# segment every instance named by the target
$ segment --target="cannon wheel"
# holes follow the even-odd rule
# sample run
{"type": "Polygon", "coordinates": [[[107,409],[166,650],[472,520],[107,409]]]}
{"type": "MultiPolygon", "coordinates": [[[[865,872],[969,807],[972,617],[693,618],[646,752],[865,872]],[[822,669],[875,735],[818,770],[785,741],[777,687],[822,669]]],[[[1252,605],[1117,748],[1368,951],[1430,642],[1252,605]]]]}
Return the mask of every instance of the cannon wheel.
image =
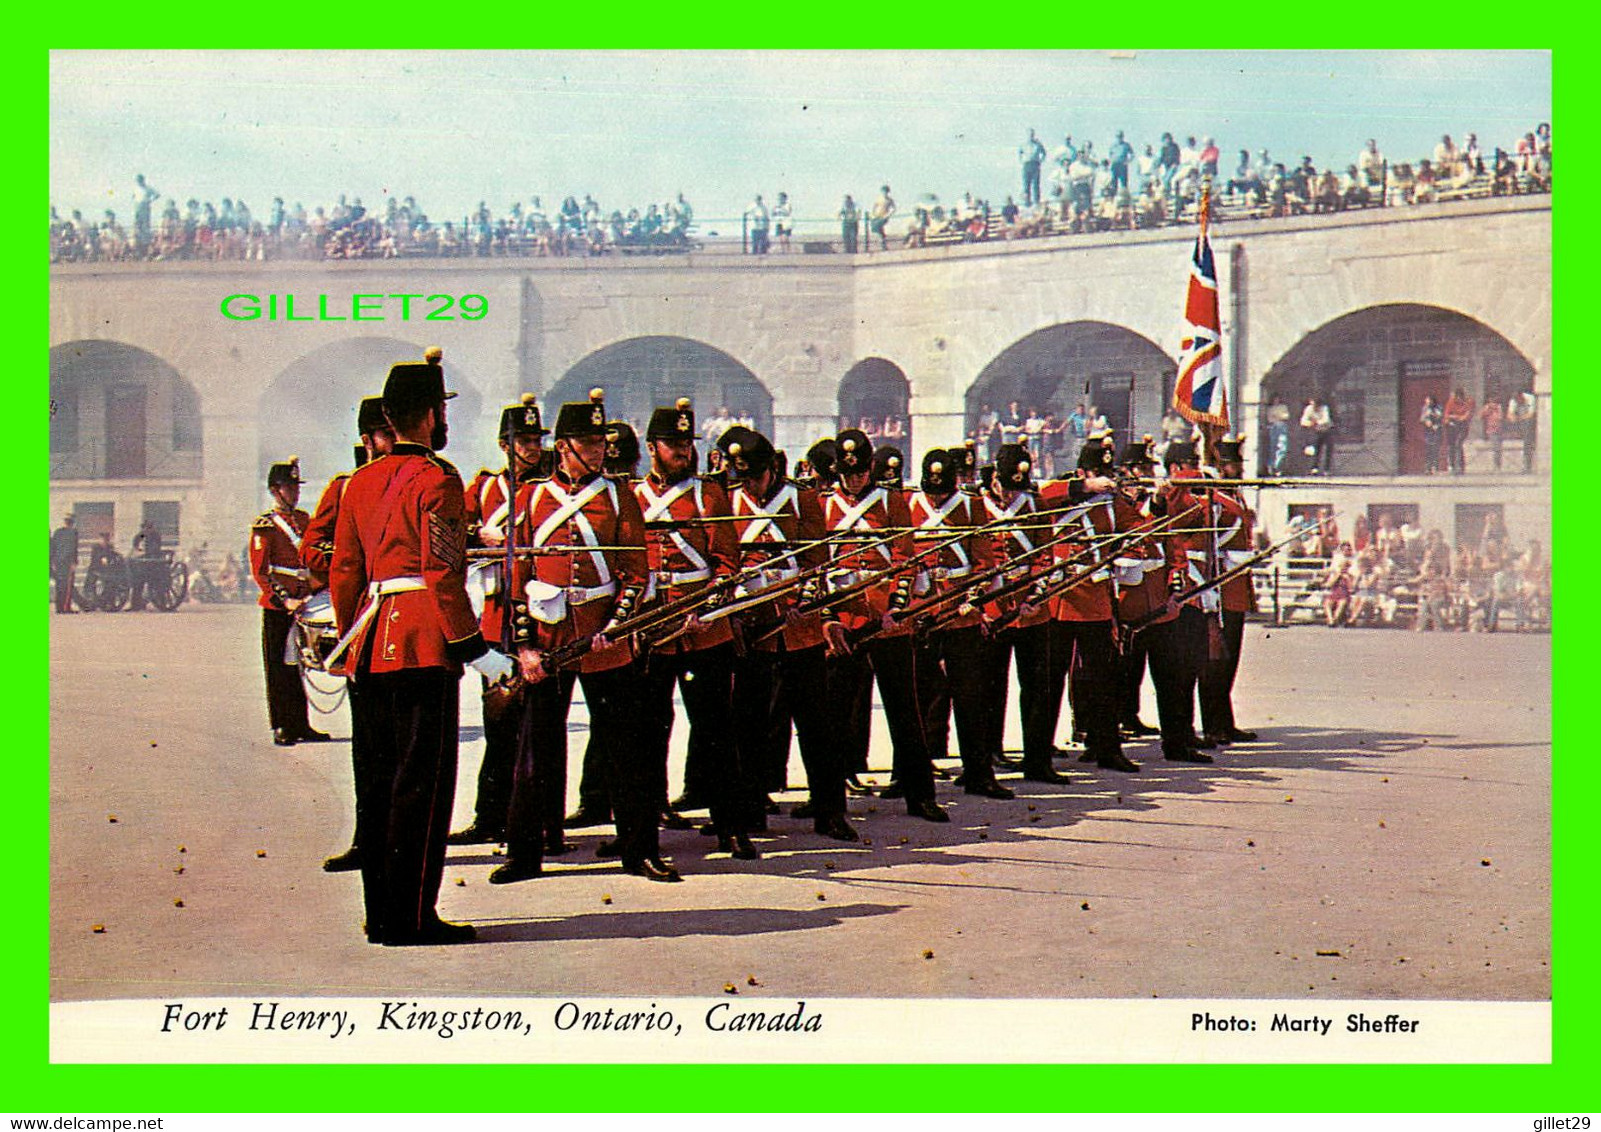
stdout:
{"type": "Polygon", "coordinates": [[[121,562],[98,571],[90,570],[85,581],[86,608],[93,608],[105,612],[115,612],[125,608],[131,596],[131,578],[126,562],[121,562]]]}
{"type": "Polygon", "coordinates": [[[188,571],[185,562],[175,561],[167,565],[162,580],[164,584],[158,587],[153,584],[149,587],[152,602],[158,610],[165,612],[176,611],[186,598],[188,591],[188,571]]]}

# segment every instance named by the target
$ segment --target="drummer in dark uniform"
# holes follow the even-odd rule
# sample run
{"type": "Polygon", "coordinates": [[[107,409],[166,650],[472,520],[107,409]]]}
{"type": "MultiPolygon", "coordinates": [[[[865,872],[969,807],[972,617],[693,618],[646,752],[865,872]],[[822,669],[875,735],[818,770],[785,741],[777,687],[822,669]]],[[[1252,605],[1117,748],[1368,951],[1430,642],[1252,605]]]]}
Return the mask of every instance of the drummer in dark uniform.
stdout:
{"type": "Polygon", "coordinates": [[[292,746],[301,741],[325,741],[330,737],[309,727],[306,695],[298,666],[285,657],[294,614],[313,590],[310,573],[301,563],[301,545],[311,516],[297,507],[302,481],[297,457],[270,467],[266,483],[276,505],[252,522],[248,552],[250,568],[260,592],[259,603],[262,609],[262,654],[265,673],[270,724],[275,745],[292,746]]]}

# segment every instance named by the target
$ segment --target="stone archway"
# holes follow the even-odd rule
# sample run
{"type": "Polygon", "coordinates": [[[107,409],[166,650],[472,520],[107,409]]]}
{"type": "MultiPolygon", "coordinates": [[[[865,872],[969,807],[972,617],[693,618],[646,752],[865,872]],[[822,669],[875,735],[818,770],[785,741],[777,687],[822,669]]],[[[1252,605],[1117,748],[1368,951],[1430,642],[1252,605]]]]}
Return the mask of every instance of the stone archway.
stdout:
{"type": "MultiPolygon", "coordinates": [[[[315,349],[284,368],[260,394],[257,409],[257,485],[264,485],[268,466],[298,454],[306,484],[301,505],[310,508],[316,502],[313,496],[334,474],[352,467],[353,447],[357,444],[356,411],[361,398],[380,395],[391,364],[421,358],[425,347],[395,338],[350,338],[315,349]]],[[[446,356],[446,385],[460,394],[449,402],[451,438],[444,455],[458,464],[465,479],[475,471],[484,444],[476,443],[482,396],[446,356]]]]}
{"type": "Polygon", "coordinates": [[[773,397],[751,369],[723,351],[696,340],[670,336],[649,336],[623,340],[600,348],[576,362],[548,391],[541,409],[552,423],[562,402],[586,400],[591,387],[603,388],[608,417],[629,421],[640,431],[656,406],[672,405],[678,397],[690,396],[699,422],[705,423],[725,405],[735,418],[748,414],[756,428],[771,438],[773,434],[773,397]]]}
{"type": "MultiPolygon", "coordinates": [[[[1533,387],[1534,367],[1502,334],[1476,319],[1454,310],[1425,304],[1399,303],[1364,308],[1339,317],[1309,333],[1270,367],[1261,384],[1260,470],[1271,469],[1276,445],[1287,450],[1278,472],[1299,476],[1311,467],[1298,421],[1307,399],[1314,396],[1327,400],[1335,421],[1335,473],[1378,475],[1417,474],[1424,470],[1424,440],[1419,422],[1424,395],[1433,394],[1441,399],[1460,386],[1481,406],[1490,398],[1501,402],[1533,387]],[[1288,415],[1287,429],[1275,424],[1288,415]]],[[[1475,420],[1470,436],[1477,442],[1483,427],[1475,420]]]]}
{"type": "Polygon", "coordinates": [[[899,366],[881,357],[868,357],[854,364],[841,380],[838,392],[839,428],[861,427],[864,421],[871,427],[863,429],[876,439],[887,430],[893,438],[897,425],[902,435],[892,440],[909,458],[913,451],[910,420],[910,383],[899,366]]]}
{"type": "MultiPolygon", "coordinates": [[[[966,432],[973,437],[985,406],[1004,416],[1010,402],[1017,402],[1019,415],[1026,417],[1031,408],[1053,416],[1058,424],[1066,422],[1078,404],[1098,407],[1113,427],[1120,445],[1132,435],[1156,431],[1170,394],[1177,363],[1160,347],[1144,336],[1123,326],[1097,321],[1078,321],[1047,326],[1011,344],[984,367],[966,393],[966,432]]],[[[1057,470],[1076,457],[1078,441],[1064,431],[1055,445],[1057,470]]],[[[979,438],[981,447],[993,448],[994,435],[979,438]]]]}
{"type": "Polygon", "coordinates": [[[203,431],[200,393],[172,365],[146,350],[115,341],[92,339],[64,343],[50,350],[50,479],[55,480],[197,480],[201,476],[203,431]]]}

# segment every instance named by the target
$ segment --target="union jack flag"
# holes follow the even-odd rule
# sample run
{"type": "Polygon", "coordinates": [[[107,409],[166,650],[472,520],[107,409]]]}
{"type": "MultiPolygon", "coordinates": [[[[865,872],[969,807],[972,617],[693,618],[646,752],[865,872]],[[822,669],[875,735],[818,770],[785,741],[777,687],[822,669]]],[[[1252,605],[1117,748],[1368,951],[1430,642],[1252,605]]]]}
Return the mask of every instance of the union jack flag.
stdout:
{"type": "Polygon", "coordinates": [[[1181,355],[1174,392],[1174,409],[1189,421],[1229,428],[1229,419],[1226,388],[1223,378],[1218,286],[1213,255],[1204,221],[1194,249],[1186,299],[1181,355]]]}

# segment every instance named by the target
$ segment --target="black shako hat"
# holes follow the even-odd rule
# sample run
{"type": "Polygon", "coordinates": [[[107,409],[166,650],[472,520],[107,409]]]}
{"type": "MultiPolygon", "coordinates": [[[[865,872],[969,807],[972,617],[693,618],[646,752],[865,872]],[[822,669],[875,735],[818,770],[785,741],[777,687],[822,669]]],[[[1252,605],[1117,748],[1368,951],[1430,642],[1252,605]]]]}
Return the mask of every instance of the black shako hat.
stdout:
{"type": "Polygon", "coordinates": [[[1091,437],[1086,440],[1080,449],[1077,461],[1077,469],[1092,472],[1103,472],[1112,469],[1115,461],[1110,437],[1091,437]]]}
{"type": "Polygon", "coordinates": [[[1220,463],[1243,463],[1242,449],[1246,438],[1243,434],[1232,438],[1228,437],[1222,437],[1214,444],[1214,451],[1215,459],[1220,463]]]}
{"type": "Polygon", "coordinates": [[[693,441],[695,437],[695,418],[690,397],[679,397],[672,408],[659,407],[654,410],[647,424],[645,435],[646,441],[693,441]]]}
{"type": "Polygon", "coordinates": [[[603,389],[597,387],[590,390],[589,399],[584,402],[571,402],[562,404],[555,422],[554,431],[555,439],[604,438],[607,431],[603,389]]]}
{"type": "Polygon", "coordinates": [[[872,478],[874,482],[887,487],[899,488],[903,481],[904,457],[900,449],[892,445],[885,445],[874,450],[872,469],[872,478]]]}
{"type": "Polygon", "coordinates": [[[382,399],[384,409],[389,419],[425,408],[442,406],[445,401],[456,396],[456,392],[446,392],[443,371],[439,364],[428,362],[404,362],[392,365],[385,384],[382,399]]]}
{"type": "Polygon", "coordinates": [[[956,452],[944,449],[936,448],[926,452],[922,460],[920,488],[925,494],[949,495],[956,490],[959,461],[956,452]]]}
{"type": "Polygon", "coordinates": [[[501,414],[498,435],[500,440],[510,444],[516,436],[543,436],[548,434],[548,430],[543,427],[535,395],[531,393],[523,393],[518,404],[504,407],[501,414]]]}
{"type": "Polygon", "coordinates": [[[1171,466],[1182,463],[1193,465],[1197,464],[1197,456],[1194,444],[1187,441],[1174,441],[1169,443],[1164,452],[1163,459],[1164,465],[1171,466]]]}
{"type": "Polygon", "coordinates": [[[1031,461],[1026,447],[1019,444],[1003,444],[996,452],[994,478],[999,487],[1011,490],[1025,490],[1031,486],[1031,461]]]}
{"type": "Polygon", "coordinates": [[[978,462],[975,442],[971,439],[966,441],[962,447],[947,450],[956,467],[957,476],[976,477],[978,469],[978,462]]]}
{"type": "Polygon", "coordinates": [[[636,470],[642,452],[639,439],[632,425],[622,420],[606,422],[604,470],[614,475],[632,475],[636,470]]]}
{"type": "Polygon", "coordinates": [[[836,448],[835,470],[839,477],[855,473],[871,473],[873,465],[873,446],[865,433],[857,429],[848,429],[839,433],[835,440],[836,448]]]}
{"type": "Polygon", "coordinates": [[[357,435],[370,435],[379,429],[389,429],[390,425],[384,411],[384,400],[382,396],[365,397],[359,402],[357,416],[357,435]]]}
{"type": "Polygon", "coordinates": [[[297,456],[291,456],[287,462],[271,464],[267,477],[267,485],[269,489],[290,484],[300,484],[304,482],[300,475],[299,460],[297,456]]]}
{"type": "Polygon", "coordinates": [[[757,431],[741,425],[734,425],[727,429],[717,441],[717,446],[725,455],[725,470],[731,479],[746,479],[761,475],[773,467],[776,455],[774,447],[768,439],[757,431]]]}
{"type": "Polygon", "coordinates": [[[825,483],[833,483],[836,477],[836,462],[837,450],[836,441],[832,438],[823,438],[814,443],[807,451],[806,458],[818,480],[825,483]]]}
{"type": "Polygon", "coordinates": [[[1153,438],[1152,434],[1146,434],[1138,441],[1131,441],[1124,446],[1118,461],[1120,465],[1131,467],[1145,465],[1151,465],[1155,463],[1155,458],[1152,450],[1153,438]]]}

